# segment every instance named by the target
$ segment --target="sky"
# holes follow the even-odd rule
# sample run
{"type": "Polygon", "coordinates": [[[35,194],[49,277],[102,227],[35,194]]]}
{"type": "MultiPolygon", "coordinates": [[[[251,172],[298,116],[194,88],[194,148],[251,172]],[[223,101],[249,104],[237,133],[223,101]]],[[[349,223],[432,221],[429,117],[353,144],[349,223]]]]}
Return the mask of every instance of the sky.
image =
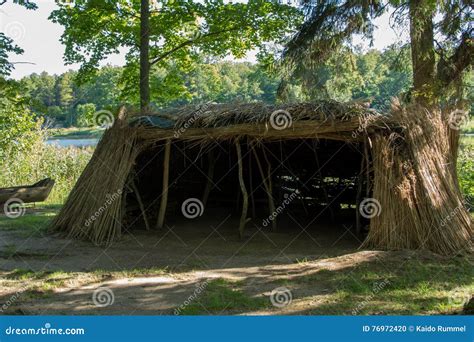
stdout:
{"type": "MultiPolygon", "coordinates": [[[[38,5],[38,9],[34,11],[28,10],[21,6],[13,4],[9,1],[0,7],[0,30],[13,39],[24,51],[24,55],[11,55],[11,62],[18,62],[10,77],[17,79],[21,78],[32,73],[40,73],[45,71],[51,74],[60,74],[70,69],[77,70],[80,65],[64,65],[63,57],[64,47],[59,40],[63,30],[62,26],[47,19],[49,15],[56,7],[54,0],[37,0],[33,1],[38,5]]],[[[374,48],[381,50],[406,36],[406,31],[399,36],[389,25],[389,15],[386,14],[375,21],[377,28],[374,35],[374,48]]],[[[124,52],[117,55],[111,56],[101,64],[124,65],[124,52]]],[[[249,53],[247,60],[254,61],[255,51],[249,53]]],[[[355,43],[363,43],[360,39],[355,38],[355,43]]]]}

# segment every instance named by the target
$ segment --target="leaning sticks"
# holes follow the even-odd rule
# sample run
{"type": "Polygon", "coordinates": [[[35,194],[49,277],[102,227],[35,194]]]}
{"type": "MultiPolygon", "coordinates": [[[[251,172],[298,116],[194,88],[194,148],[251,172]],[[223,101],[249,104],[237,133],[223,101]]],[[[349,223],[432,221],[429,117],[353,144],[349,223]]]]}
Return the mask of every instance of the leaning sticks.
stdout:
{"type": "Polygon", "coordinates": [[[241,238],[243,239],[245,226],[247,221],[248,201],[248,195],[245,184],[243,176],[243,168],[242,155],[240,143],[237,139],[235,143],[237,152],[238,162],[238,175],[240,186],[242,192],[243,200],[242,210],[239,227],[239,233],[241,238]]]}
{"type": "Polygon", "coordinates": [[[165,144],[164,156],[163,169],[163,182],[160,206],[158,218],[157,225],[156,224],[157,229],[161,229],[163,227],[164,221],[167,205],[168,194],[169,172],[170,153],[171,147],[171,141],[172,140],[168,139],[165,144]]]}

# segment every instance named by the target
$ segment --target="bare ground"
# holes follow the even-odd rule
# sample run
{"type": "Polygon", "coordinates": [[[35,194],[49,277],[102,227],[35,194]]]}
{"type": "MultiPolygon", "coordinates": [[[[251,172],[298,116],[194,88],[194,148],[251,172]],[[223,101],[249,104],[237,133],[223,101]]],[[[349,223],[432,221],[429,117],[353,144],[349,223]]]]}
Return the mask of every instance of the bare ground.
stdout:
{"type": "MultiPolygon", "coordinates": [[[[223,280],[231,290],[238,290],[253,299],[262,299],[257,307],[234,307],[230,302],[218,310],[211,310],[202,305],[201,314],[312,314],[325,313],[352,314],[357,307],[361,297],[379,301],[376,290],[353,298],[350,305],[335,305],[342,295],[338,279],[352,277],[351,273],[361,266],[390,272],[411,260],[436,262],[443,259],[432,254],[409,252],[390,252],[358,250],[359,240],[345,226],[320,224],[318,229],[304,230],[297,226],[276,232],[259,230],[250,223],[246,240],[240,241],[235,234],[236,220],[222,218],[216,226],[209,222],[181,221],[163,231],[139,232],[125,235],[120,241],[107,248],[55,236],[38,234],[27,236],[20,230],[0,230],[0,303],[4,303],[4,314],[141,314],[172,314],[184,303],[200,303],[200,294],[195,291],[216,279],[223,280]],[[113,304],[98,308],[92,299],[94,291],[109,288],[114,297],[113,304]],[[270,305],[272,290],[283,287],[291,293],[292,301],[281,306],[270,305]]],[[[384,313],[385,303],[379,304],[368,313],[384,313]]],[[[404,313],[403,308],[396,309],[392,307],[390,313],[404,313]]]]}

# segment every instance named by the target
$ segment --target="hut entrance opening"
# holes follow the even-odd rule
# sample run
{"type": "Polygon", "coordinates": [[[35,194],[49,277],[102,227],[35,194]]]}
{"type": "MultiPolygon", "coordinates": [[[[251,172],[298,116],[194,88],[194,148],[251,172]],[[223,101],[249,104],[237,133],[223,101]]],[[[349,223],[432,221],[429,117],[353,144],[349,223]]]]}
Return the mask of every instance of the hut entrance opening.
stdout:
{"type": "Polygon", "coordinates": [[[370,190],[369,156],[364,151],[364,144],[334,140],[297,139],[272,141],[240,139],[208,142],[204,143],[179,140],[161,142],[147,149],[139,155],[128,181],[124,222],[128,230],[184,226],[196,229],[201,225],[219,226],[224,220],[229,232],[239,233],[243,237],[259,229],[273,231],[317,230],[322,227],[342,230],[351,229],[356,233],[363,232],[369,221],[360,216],[357,209],[362,198],[368,197],[370,190]]]}

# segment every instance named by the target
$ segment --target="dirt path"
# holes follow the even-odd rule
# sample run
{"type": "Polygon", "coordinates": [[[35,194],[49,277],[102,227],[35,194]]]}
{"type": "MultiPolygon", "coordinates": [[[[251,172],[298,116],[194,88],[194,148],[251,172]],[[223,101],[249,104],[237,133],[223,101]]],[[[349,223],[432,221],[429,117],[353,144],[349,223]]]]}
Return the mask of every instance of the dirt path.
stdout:
{"type": "MultiPolygon", "coordinates": [[[[396,269],[403,270],[403,264],[413,259],[422,263],[425,257],[431,262],[439,257],[419,253],[405,252],[358,251],[359,241],[344,227],[327,226],[313,232],[296,230],[273,232],[248,229],[248,239],[240,241],[235,234],[235,221],[217,227],[207,224],[198,227],[186,222],[159,232],[142,232],[125,236],[118,242],[107,248],[50,235],[26,234],[21,230],[0,230],[0,303],[5,314],[134,314],[145,315],[174,314],[176,309],[185,306],[195,306],[200,314],[242,314],[247,315],[276,314],[349,314],[366,298],[371,298],[372,288],[396,269]],[[380,271],[373,280],[359,277],[357,269],[367,267],[363,276],[380,271]],[[356,294],[353,298],[346,298],[352,291],[356,294]],[[361,281],[369,289],[359,288],[361,281]]],[[[401,306],[391,313],[406,313],[401,306]]],[[[437,275],[428,273],[429,280],[437,275]]],[[[425,280],[421,277],[413,286],[425,280]]],[[[368,312],[377,314],[379,309],[368,312]]],[[[386,302],[378,305],[383,309],[386,302]]],[[[452,287],[459,285],[454,281],[452,287]]]]}
{"type": "MultiPolygon", "coordinates": [[[[101,274],[98,278],[85,273],[72,274],[65,279],[64,283],[45,296],[34,298],[22,299],[20,304],[15,306],[15,313],[34,314],[152,314],[174,314],[174,310],[192,297],[198,287],[214,279],[225,279],[228,283],[241,283],[241,289],[251,297],[269,298],[273,290],[288,282],[314,275],[323,270],[338,271],[353,267],[359,263],[371,261],[380,256],[380,252],[371,252],[365,251],[339,257],[298,264],[276,265],[199,270],[177,273],[165,273],[161,275],[122,277],[109,273],[101,274]],[[97,291],[103,295],[103,301],[111,304],[104,307],[98,307],[92,298],[97,291]],[[113,304],[107,296],[114,296],[113,304]]],[[[329,291],[326,287],[319,287],[316,282],[312,284],[301,284],[287,287],[292,293],[292,305],[279,308],[270,306],[262,310],[250,311],[243,314],[290,314],[309,309],[314,303],[324,301],[329,291]]],[[[3,297],[13,294],[11,290],[25,285],[18,281],[10,281],[10,291],[2,292],[3,297]]],[[[222,314],[231,313],[224,310],[222,314]]]]}

